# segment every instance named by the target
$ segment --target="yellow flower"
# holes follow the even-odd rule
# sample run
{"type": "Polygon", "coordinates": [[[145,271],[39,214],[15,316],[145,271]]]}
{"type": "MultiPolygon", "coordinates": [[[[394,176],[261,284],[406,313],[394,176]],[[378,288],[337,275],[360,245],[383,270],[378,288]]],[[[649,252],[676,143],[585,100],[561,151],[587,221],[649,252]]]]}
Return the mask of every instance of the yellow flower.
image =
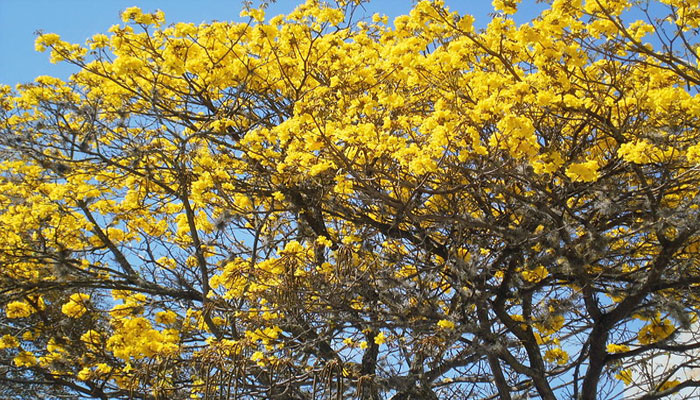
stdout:
{"type": "Polygon", "coordinates": [[[171,324],[175,322],[177,317],[177,314],[172,311],[168,310],[156,313],[155,319],[156,323],[167,325],[167,324],[171,324]]]}
{"type": "Polygon", "coordinates": [[[136,6],[133,6],[128,8],[121,14],[121,18],[124,23],[130,22],[128,21],[132,20],[135,20],[139,18],[143,14],[140,8],[136,6]]]}
{"type": "Polygon", "coordinates": [[[92,37],[89,41],[89,47],[93,50],[97,48],[103,48],[108,46],[109,44],[109,38],[107,35],[103,34],[96,34],[92,36],[92,37]]]}
{"type": "Polygon", "coordinates": [[[99,363],[101,364],[97,364],[96,367],[95,372],[99,374],[104,375],[108,374],[112,371],[112,367],[105,363],[99,363]]]}
{"type": "Polygon", "coordinates": [[[46,34],[39,35],[35,41],[35,50],[39,52],[43,52],[49,47],[57,44],[61,41],[59,35],[54,33],[46,33],[46,34]]]}
{"type": "Polygon", "coordinates": [[[594,160],[590,160],[582,163],[574,163],[569,166],[566,171],[566,175],[574,182],[591,182],[596,181],[599,177],[598,171],[599,167],[598,163],[594,160]]]}
{"type": "Polygon", "coordinates": [[[326,237],[322,235],[321,235],[316,238],[316,243],[323,246],[327,247],[331,247],[333,244],[333,242],[326,237]]]}
{"type": "Polygon", "coordinates": [[[533,283],[537,283],[545,279],[549,274],[548,270],[544,266],[539,266],[531,270],[525,270],[521,273],[524,279],[528,282],[533,283]]]}
{"type": "Polygon", "coordinates": [[[240,15],[242,18],[249,17],[258,22],[260,22],[264,21],[265,15],[265,10],[261,8],[257,8],[259,9],[245,9],[240,12],[240,15]]]}
{"type": "Polygon", "coordinates": [[[289,254],[291,255],[303,252],[304,250],[303,246],[297,241],[296,240],[292,240],[285,245],[284,249],[280,251],[280,254],[283,255],[289,254]]]}
{"type": "Polygon", "coordinates": [[[6,304],[6,314],[7,318],[24,318],[29,316],[35,312],[34,308],[28,304],[24,302],[18,301],[14,301],[6,304]]]}
{"type": "Polygon", "coordinates": [[[646,325],[640,329],[637,336],[638,340],[642,345],[646,345],[660,341],[667,338],[669,336],[676,330],[670,320],[666,319],[661,320],[657,318],[654,318],[651,323],[646,325]]]}
{"type": "Polygon", "coordinates": [[[6,334],[1,337],[0,338],[0,350],[4,349],[13,348],[19,347],[19,341],[13,336],[9,334],[6,334]]]}
{"type": "Polygon", "coordinates": [[[386,338],[383,332],[380,332],[380,333],[376,335],[374,339],[374,343],[380,345],[386,342],[386,338]]]}
{"type": "Polygon", "coordinates": [[[622,381],[626,385],[630,385],[632,382],[632,374],[630,370],[622,370],[615,375],[615,378],[622,381]]]}
{"type": "Polygon", "coordinates": [[[454,329],[455,327],[455,323],[449,320],[443,319],[439,321],[438,321],[437,325],[442,329],[454,329]]]}
{"type": "Polygon", "coordinates": [[[102,338],[99,332],[93,330],[89,330],[82,335],[81,334],[80,340],[85,344],[88,349],[95,351],[102,342],[102,338]]]}
{"type": "Polygon", "coordinates": [[[493,0],[492,3],[493,8],[497,11],[501,11],[506,14],[515,14],[517,11],[517,5],[520,0],[493,0]]]}
{"type": "Polygon", "coordinates": [[[70,300],[62,306],[62,312],[66,315],[72,318],[78,318],[84,314],[87,310],[86,305],[90,298],[90,296],[86,294],[80,293],[76,293],[70,296],[70,300]]]}
{"type": "Polygon", "coordinates": [[[250,359],[251,361],[255,361],[258,366],[263,367],[266,365],[266,360],[264,354],[260,351],[256,351],[251,355],[250,359]]]}
{"type": "Polygon", "coordinates": [[[686,156],[689,162],[696,164],[700,163],[700,143],[691,146],[687,149],[686,156]]]}
{"type": "Polygon", "coordinates": [[[263,359],[264,358],[264,354],[260,351],[257,351],[253,353],[250,358],[251,361],[258,361],[263,359]]]}
{"type": "Polygon", "coordinates": [[[559,365],[565,365],[568,361],[568,353],[564,351],[560,348],[555,348],[546,351],[544,357],[545,361],[550,362],[555,362],[559,365]]]}
{"type": "Polygon", "coordinates": [[[629,346],[625,345],[616,344],[610,343],[612,344],[608,344],[606,348],[608,353],[612,353],[613,354],[626,352],[630,350],[629,346]]]}
{"type": "Polygon", "coordinates": [[[537,329],[544,335],[550,335],[560,330],[563,326],[565,322],[565,318],[559,314],[550,316],[542,322],[534,324],[537,329]]]}
{"type": "Polygon", "coordinates": [[[92,373],[92,372],[89,367],[84,367],[78,372],[77,377],[79,380],[84,381],[89,380],[92,373]]]}
{"type": "Polygon", "coordinates": [[[18,367],[31,367],[37,364],[37,361],[35,357],[32,352],[26,351],[21,351],[13,360],[14,364],[18,367]]]}

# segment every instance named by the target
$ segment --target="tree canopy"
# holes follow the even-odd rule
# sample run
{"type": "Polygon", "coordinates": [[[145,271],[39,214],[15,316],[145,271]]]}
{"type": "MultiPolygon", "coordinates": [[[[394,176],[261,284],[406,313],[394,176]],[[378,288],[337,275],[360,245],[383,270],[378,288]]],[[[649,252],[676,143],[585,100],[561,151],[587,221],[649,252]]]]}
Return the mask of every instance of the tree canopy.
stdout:
{"type": "Polygon", "coordinates": [[[452,12],[440,0],[420,2],[390,23],[384,15],[364,16],[359,2],[309,0],[290,14],[269,18],[261,7],[244,9],[246,21],[167,25],[163,13],[127,8],[120,24],[77,45],[51,32],[38,35],[36,49],[49,52],[52,60],[80,67],[67,81],[45,75],[15,88],[0,86],[0,390],[3,398],[26,398],[28,392],[51,398],[146,399],[310,399],[614,398],[630,387],[647,399],[686,393],[700,384],[685,373],[699,363],[700,336],[691,331],[700,302],[700,137],[699,0],[550,0],[539,16],[522,25],[514,20],[519,1],[494,0],[494,14],[485,29],[475,29],[473,17],[452,12]],[[648,368],[655,355],[683,355],[683,362],[668,368],[648,368]]]}

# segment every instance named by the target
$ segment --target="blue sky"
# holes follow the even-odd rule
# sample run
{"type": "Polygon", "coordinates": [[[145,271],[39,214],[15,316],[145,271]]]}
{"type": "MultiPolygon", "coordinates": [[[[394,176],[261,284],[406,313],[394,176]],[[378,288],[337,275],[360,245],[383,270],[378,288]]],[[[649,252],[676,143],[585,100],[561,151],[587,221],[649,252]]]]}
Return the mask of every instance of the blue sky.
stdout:
{"type": "MultiPolygon", "coordinates": [[[[48,63],[48,54],[34,52],[35,32],[39,30],[56,33],[69,42],[84,43],[85,39],[97,33],[104,32],[112,25],[120,23],[119,15],[121,11],[130,6],[140,6],[145,12],[160,9],[165,12],[168,23],[179,22],[191,22],[198,23],[214,20],[238,20],[241,7],[241,0],[59,0],[0,0],[0,59],[0,83],[12,85],[21,82],[31,81],[38,75],[51,75],[64,78],[76,69],[60,64],[55,65],[48,63]]],[[[490,0],[446,0],[446,4],[452,9],[475,16],[477,26],[484,26],[488,21],[488,15],[492,10],[490,0]]],[[[378,12],[394,17],[408,12],[414,1],[408,0],[373,0],[366,7],[368,15],[378,12]]],[[[275,15],[288,12],[304,0],[278,0],[269,10],[267,15],[275,15]]]]}

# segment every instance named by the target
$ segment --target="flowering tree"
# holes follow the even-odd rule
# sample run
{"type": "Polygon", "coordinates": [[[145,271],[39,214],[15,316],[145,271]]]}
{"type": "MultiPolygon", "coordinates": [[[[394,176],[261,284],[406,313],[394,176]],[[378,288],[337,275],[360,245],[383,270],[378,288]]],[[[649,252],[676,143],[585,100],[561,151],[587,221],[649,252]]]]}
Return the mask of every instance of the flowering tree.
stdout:
{"type": "Polygon", "coordinates": [[[476,31],[472,17],[451,12],[441,1],[423,1],[391,24],[382,15],[356,21],[360,4],[339,0],[332,4],[309,0],[289,15],[266,19],[262,8],[244,11],[248,23],[165,24],[163,12],[145,13],[134,7],[123,12],[123,23],[78,45],[49,33],[37,37],[36,48],[80,69],[66,81],[44,75],[14,89],[0,87],[0,227],[0,372],[2,396],[22,398],[29,391],[62,398],[223,399],[320,399],[611,398],[633,385],[641,397],[654,398],[690,391],[700,383],[666,368],[642,376],[649,354],[679,354],[685,369],[696,364],[700,338],[678,333],[692,325],[700,302],[700,196],[700,76],[697,35],[700,24],[698,1],[553,0],[540,16],[521,26],[512,20],[519,1],[493,1],[497,12],[484,30],[476,31]]]}

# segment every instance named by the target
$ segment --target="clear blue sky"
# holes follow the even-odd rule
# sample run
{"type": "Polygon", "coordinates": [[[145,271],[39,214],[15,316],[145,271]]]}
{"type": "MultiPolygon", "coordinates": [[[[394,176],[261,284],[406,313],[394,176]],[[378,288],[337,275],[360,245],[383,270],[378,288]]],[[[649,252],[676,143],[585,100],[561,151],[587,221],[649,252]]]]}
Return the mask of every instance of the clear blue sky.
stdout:
{"type": "MultiPolygon", "coordinates": [[[[105,32],[110,26],[121,22],[119,18],[120,12],[130,6],[138,6],[148,12],[159,9],[165,12],[168,23],[179,22],[191,22],[198,23],[214,20],[238,20],[241,7],[241,0],[0,0],[0,83],[13,85],[19,82],[31,81],[38,75],[51,75],[64,78],[76,70],[66,65],[48,63],[48,54],[34,52],[35,32],[39,30],[56,33],[69,42],[84,43],[85,39],[96,33],[105,32]]],[[[492,10],[490,0],[445,0],[451,9],[475,15],[477,26],[484,26],[488,20],[488,15],[492,10]]],[[[409,0],[373,0],[366,7],[368,15],[378,12],[394,17],[409,11],[413,1],[409,0]]],[[[279,0],[268,10],[268,15],[275,15],[288,12],[304,0],[279,0]]],[[[526,10],[529,15],[535,10],[526,10]]]]}

